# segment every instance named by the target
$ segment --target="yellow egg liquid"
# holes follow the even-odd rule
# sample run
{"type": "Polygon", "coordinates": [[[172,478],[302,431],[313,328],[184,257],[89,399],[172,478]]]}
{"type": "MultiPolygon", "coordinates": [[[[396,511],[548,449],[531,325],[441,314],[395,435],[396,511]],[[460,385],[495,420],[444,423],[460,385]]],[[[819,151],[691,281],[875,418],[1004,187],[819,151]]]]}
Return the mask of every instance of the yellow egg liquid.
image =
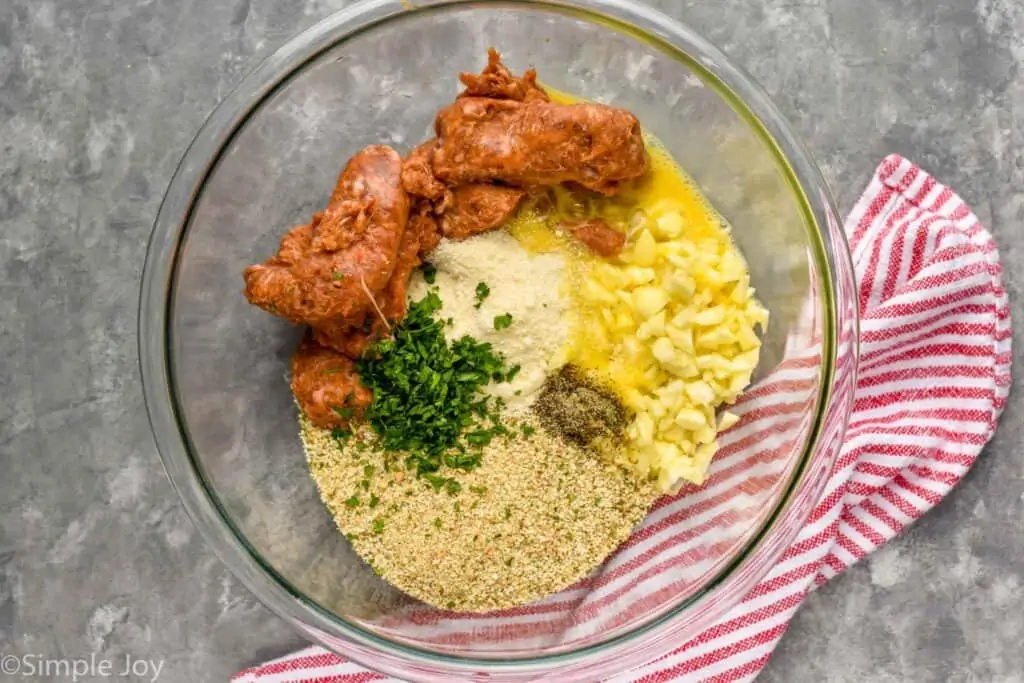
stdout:
{"type": "MultiPolygon", "coordinates": [[[[571,323],[570,345],[556,361],[571,362],[602,375],[621,391],[636,383],[632,380],[621,386],[623,375],[643,371],[620,360],[616,363],[611,349],[600,343],[595,344],[591,316],[586,315],[587,304],[578,296],[580,285],[596,264],[609,262],[595,255],[573,238],[563,225],[589,218],[600,218],[627,235],[627,249],[632,234],[642,219],[672,211],[682,215],[688,236],[695,240],[728,238],[723,219],[715,212],[694,183],[655,137],[644,131],[649,158],[648,172],[642,179],[623,185],[615,196],[607,197],[584,190],[558,186],[547,189],[546,193],[529,197],[522,208],[506,227],[527,251],[535,253],[560,253],[567,259],[567,274],[564,295],[573,301],[573,310],[579,312],[571,323]]],[[[544,85],[552,101],[569,104],[586,101],[544,85]]]]}
{"type": "MultiPolygon", "coordinates": [[[[672,491],[683,481],[702,483],[717,448],[717,434],[740,418],[718,408],[731,404],[749,384],[762,344],[754,328],[768,325],[768,312],[756,301],[745,261],[732,241],[728,227],[657,139],[645,133],[650,165],[644,178],[623,185],[613,198],[563,185],[536,191],[529,196],[507,229],[530,252],[563,254],[566,264],[563,296],[570,300],[569,342],[550,362],[553,369],[569,361],[605,379],[633,414],[624,442],[598,448],[605,456],[643,478],[655,480],[662,491],[672,491]],[[598,217],[627,236],[622,252],[610,259],[598,257],[572,236],[566,225],[598,217]]],[[[548,89],[554,101],[572,104],[580,99],[548,89]]]]}

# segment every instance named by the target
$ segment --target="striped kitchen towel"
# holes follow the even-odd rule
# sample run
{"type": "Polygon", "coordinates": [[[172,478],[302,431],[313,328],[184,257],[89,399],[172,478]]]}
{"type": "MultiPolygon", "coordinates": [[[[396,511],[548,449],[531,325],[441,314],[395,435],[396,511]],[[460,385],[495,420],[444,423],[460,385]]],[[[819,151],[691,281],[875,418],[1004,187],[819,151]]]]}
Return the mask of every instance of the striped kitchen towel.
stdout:
{"type": "MultiPolygon", "coordinates": [[[[907,160],[891,155],[881,165],[845,225],[858,278],[861,313],[861,357],[854,407],[844,444],[823,495],[802,531],[769,574],[734,608],[709,629],[656,660],[608,679],[617,683],[684,681],[751,681],[762,669],[806,595],[880,546],[940,501],[963,477],[993,433],[1009,392],[1011,355],[1010,315],[995,243],[967,206],[950,190],[907,160]]],[[[632,539],[598,575],[527,611],[535,620],[569,618],[574,625],[586,624],[591,612],[613,595],[617,609],[658,583],[620,568],[651,560],[631,545],[632,539]]],[[[312,647],[237,674],[235,683],[346,683],[399,680],[364,669],[320,648],[312,647]]],[[[709,502],[717,481],[714,467],[704,488],[661,502],[654,513],[665,527],[675,514],[687,514],[709,502]]],[[[431,623],[440,643],[457,644],[461,636],[495,631],[451,619],[451,624],[431,623]]],[[[715,466],[727,470],[743,464],[746,439],[734,438],[734,449],[723,436],[723,447],[715,466]]],[[[687,537],[666,537],[673,541],[643,552],[675,555],[686,550],[687,537]]],[[[527,641],[544,629],[534,629],[522,637],[527,641]]],[[[777,411],[760,411],[778,420],[777,411]]],[[[768,468],[765,476],[782,476],[768,468]]]]}

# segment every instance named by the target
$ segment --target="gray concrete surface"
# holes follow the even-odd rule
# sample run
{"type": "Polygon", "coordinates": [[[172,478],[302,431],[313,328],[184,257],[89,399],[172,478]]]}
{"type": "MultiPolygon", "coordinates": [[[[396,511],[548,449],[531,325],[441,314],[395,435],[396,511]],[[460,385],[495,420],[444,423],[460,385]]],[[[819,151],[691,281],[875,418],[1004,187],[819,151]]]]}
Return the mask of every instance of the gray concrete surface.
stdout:
{"type": "MultiPolygon", "coordinates": [[[[222,681],[238,669],[303,644],[231,577],[192,529],[162,471],[143,410],[135,346],[137,287],[152,219],[176,163],[209,110],[267,49],[345,3],[340,0],[128,0],[3,0],[0,4],[0,466],[0,653],[163,660],[162,682],[222,681]]],[[[708,2],[663,0],[659,6],[689,22],[747,67],[770,91],[820,161],[846,211],[879,159],[897,151],[925,166],[962,193],[1000,241],[1016,320],[1024,320],[1021,291],[1024,256],[1024,4],[1016,0],[729,0],[708,2]]],[[[810,597],[764,674],[763,681],[1024,681],[1024,545],[1020,526],[1024,515],[1024,401],[1018,385],[998,433],[972,472],[948,500],[881,552],[810,597]]]]}

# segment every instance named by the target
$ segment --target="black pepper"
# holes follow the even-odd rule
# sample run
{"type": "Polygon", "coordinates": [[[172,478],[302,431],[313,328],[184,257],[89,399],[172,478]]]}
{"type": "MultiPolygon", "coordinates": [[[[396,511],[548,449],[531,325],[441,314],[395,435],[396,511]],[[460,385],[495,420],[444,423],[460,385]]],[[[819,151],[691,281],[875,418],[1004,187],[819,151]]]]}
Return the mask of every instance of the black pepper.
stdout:
{"type": "Polygon", "coordinates": [[[567,364],[547,379],[534,405],[534,410],[542,427],[551,432],[571,442],[584,447],[599,439],[621,439],[628,421],[627,411],[616,394],[575,365],[567,364]]]}

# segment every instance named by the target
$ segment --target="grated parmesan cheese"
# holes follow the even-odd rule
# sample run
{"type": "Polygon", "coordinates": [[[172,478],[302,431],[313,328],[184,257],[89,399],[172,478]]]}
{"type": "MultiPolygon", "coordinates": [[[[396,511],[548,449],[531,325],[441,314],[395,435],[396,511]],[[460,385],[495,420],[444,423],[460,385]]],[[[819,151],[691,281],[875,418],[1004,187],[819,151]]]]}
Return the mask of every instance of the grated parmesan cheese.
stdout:
{"type": "MultiPolygon", "coordinates": [[[[443,303],[440,318],[452,318],[454,324],[445,328],[446,336],[451,340],[467,335],[483,342],[488,342],[506,357],[509,366],[520,365],[521,369],[513,382],[489,385],[487,393],[505,400],[509,415],[523,414],[533,403],[556,358],[569,343],[568,302],[562,293],[565,276],[565,260],[560,254],[532,254],[522,247],[516,239],[504,231],[490,231],[459,242],[444,240],[430,256],[430,261],[437,269],[435,284],[443,303]],[[496,331],[494,318],[506,314],[512,315],[512,325],[496,331]],[[490,293],[478,306],[477,289],[478,283],[486,283],[490,293]]],[[[426,295],[429,287],[418,271],[410,283],[409,300],[417,300],[426,295]]]]}

